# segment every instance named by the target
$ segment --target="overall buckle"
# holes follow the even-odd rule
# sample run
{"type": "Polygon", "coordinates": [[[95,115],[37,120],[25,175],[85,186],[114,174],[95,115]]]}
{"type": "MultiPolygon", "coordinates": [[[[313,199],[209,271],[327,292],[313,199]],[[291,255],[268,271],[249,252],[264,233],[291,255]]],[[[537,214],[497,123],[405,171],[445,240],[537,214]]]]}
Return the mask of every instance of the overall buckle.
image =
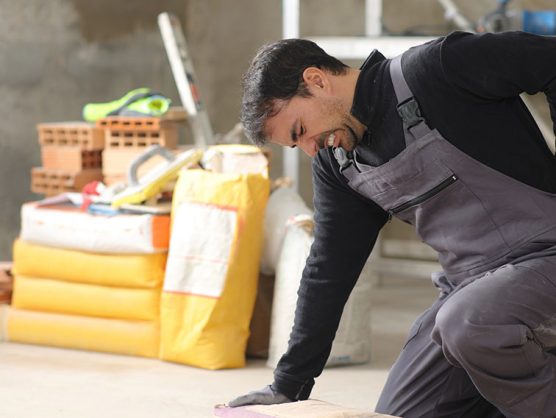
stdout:
{"type": "Polygon", "coordinates": [[[425,121],[421,114],[419,105],[413,96],[397,106],[397,110],[407,130],[425,121]]]}
{"type": "Polygon", "coordinates": [[[343,148],[339,147],[333,149],[333,154],[338,163],[340,167],[340,172],[341,172],[351,165],[353,162],[350,153],[346,152],[343,148]]]}

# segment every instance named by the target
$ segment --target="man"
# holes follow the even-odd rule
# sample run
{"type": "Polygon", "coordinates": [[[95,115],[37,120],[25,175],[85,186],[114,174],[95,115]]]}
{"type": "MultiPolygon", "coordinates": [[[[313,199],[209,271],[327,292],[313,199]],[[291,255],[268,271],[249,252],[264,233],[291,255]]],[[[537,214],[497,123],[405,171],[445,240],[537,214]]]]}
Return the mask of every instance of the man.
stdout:
{"type": "Polygon", "coordinates": [[[247,132],[255,143],[274,142],[284,146],[299,147],[313,158],[315,240],[302,275],[295,320],[288,349],[275,370],[272,385],[233,400],[230,405],[279,403],[306,399],[326,362],[344,305],[381,228],[393,215],[414,226],[421,238],[438,252],[443,271],[432,279],[441,292],[438,300],[417,319],[383,390],[375,411],[407,417],[556,417],[556,358],[551,351],[556,344],[556,161],[518,94],[544,92],[549,102],[553,123],[556,119],[556,39],[517,32],[477,35],[457,32],[407,51],[401,58],[388,60],[375,50],[359,70],[349,68],[307,40],[284,40],[261,49],[244,78],[242,119],[247,132]]]}

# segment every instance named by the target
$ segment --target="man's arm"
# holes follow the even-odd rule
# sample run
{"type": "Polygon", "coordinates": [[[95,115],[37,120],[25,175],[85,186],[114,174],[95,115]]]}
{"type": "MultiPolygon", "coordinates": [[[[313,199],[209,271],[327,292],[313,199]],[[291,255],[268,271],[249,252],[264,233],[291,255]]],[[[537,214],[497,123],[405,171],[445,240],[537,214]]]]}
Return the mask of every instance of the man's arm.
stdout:
{"type": "Polygon", "coordinates": [[[300,285],[294,323],[287,352],[281,359],[275,371],[273,384],[235,399],[228,404],[233,407],[251,404],[273,404],[308,399],[314,383],[314,378],[321,374],[328,357],[344,306],[382,227],[387,219],[387,214],[379,207],[358,195],[350,189],[345,179],[338,171],[338,166],[330,150],[323,150],[313,159],[313,173],[315,216],[315,239],[309,255],[300,285]]]}
{"type": "Polygon", "coordinates": [[[300,400],[308,398],[316,377],[321,373],[329,355],[334,337],[342,314],[343,308],[382,227],[387,219],[386,213],[373,203],[363,199],[348,187],[344,178],[338,172],[338,166],[330,150],[320,152],[313,162],[314,203],[315,207],[315,239],[308,257],[298,292],[298,299],[293,330],[290,336],[288,352],[281,359],[274,373],[275,379],[272,388],[293,400],[300,400]]]}

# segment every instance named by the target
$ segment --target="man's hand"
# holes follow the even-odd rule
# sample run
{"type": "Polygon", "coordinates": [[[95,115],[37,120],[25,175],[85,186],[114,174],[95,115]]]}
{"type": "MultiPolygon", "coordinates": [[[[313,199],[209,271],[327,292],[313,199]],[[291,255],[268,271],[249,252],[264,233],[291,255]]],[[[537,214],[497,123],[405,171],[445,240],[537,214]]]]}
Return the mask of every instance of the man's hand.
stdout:
{"type": "Polygon", "coordinates": [[[261,389],[250,392],[247,394],[236,398],[228,403],[228,406],[233,407],[237,407],[247,405],[252,405],[259,404],[264,405],[279,404],[283,403],[292,402],[292,400],[280,393],[271,388],[271,384],[261,389]]]}

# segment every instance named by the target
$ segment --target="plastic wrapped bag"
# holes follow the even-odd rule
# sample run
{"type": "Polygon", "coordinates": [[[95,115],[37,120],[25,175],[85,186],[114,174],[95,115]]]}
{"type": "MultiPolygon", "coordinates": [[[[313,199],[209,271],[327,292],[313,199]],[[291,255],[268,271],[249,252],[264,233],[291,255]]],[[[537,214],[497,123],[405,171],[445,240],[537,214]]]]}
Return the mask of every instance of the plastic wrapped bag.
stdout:
{"type": "MultiPolygon", "coordinates": [[[[305,214],[291,219],[288,225],[277,267],[271,321],[269,352],[267,366],[274,368],[281,357],[287,350],[289,337],[293,326],[297,299],[297,292],[313,239],[313,219],[305,214]]],[[[372,272],[367,262],[345,306],[336,336],[326,366],[363,363],[370,361],[370,312],[371,304],[370,293],[372,289],[372,272]]]]}

